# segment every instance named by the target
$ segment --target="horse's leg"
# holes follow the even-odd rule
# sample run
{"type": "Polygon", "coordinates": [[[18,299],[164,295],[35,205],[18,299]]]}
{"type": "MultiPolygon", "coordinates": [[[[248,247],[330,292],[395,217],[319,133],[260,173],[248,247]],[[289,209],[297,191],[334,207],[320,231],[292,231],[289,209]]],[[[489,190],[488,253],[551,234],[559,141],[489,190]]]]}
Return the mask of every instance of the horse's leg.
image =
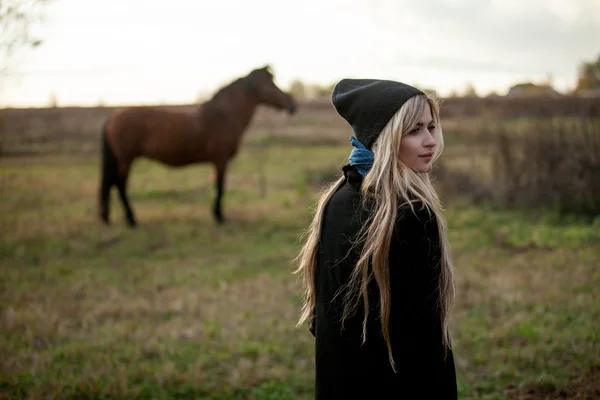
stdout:
{"type": "Polygon", "coordinates": [[[101,219],[105,224],[109,224],[110,210],[110,190],[115,182],[104,171],[102,175],[101,186],[99,192],[99,199],[100,207],[99,214],[101,219]]]}
{"type": "Polygon", "coordinates": [[[107,140],[105,126],[102,130],[101,157],[101,179],[98,196],[99,196],[99,215],[102,221],[107,224],[109,223],[110,207],[110,191],[113,185],[116,185],[118,180],[118,168],[117,161],[111,149],[107,140]]]}
{"type": "Polygon", "coordinates": [[[227,170],[227,161],[215,163],[216,180],[215,182],[216,192],[216,197],[214,203],[213,210],[213,214],[218,223],[221,224],[225,222],[222,211],[222,202],[224,191],[226,168],[227,170]]]}
{"type": "Polygon", "coordinates": [[[119,166],[119,176],[116,184],[119,192],[120,198],[126,214],[127,221],[130,227],[135,227],[137,224],[134,214],[128,200],[126,191],[127,187],[127,182],[131,166],[131,162],[126,164],[124,163],[119,166]]]}

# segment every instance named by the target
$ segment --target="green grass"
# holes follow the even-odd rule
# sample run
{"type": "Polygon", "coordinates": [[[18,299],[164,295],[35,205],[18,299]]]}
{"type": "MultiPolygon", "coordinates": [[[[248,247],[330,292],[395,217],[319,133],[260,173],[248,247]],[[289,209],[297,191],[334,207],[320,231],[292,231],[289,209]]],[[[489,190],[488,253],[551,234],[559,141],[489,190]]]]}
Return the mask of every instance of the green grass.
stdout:
{"type": "MultiPolygon", "coordinates": [[[[294,327],[299,313],[299,289],[291,262],[299,247],[298,237],[308,225],[318,187],[335,176],[348,154],[348,147],[288,146],[244,147],[228,174],[224,210],[229,223],[219,228],[212,219],[210,208],[214,192],[211,167],[204,165],[174,170],[144,160],[135,164],[130,181],[131,201],[141,226],[135,231],[125,227],[117,197],[113,192],[111,226],[102,226],[95,215],[99,159],[72,155],[6,159],[0,165],[0,224],[3,233],[0,242],[0,398],[44,398],[113,399],[120,398],[161,399],[311,399],[313,388],[313,339],[306,327],[294,327]]],[[[460,399],[502,399],[507,389],[568,388],[570,379],[600,365],[600,299],[597,288],[600,284],[600,228],[577,219],[557,219],[551,215],[529,216],[514,212],[456,203],[450,204],[447,214],[456,267],[458,294],[453,327],[460,399]]]]}

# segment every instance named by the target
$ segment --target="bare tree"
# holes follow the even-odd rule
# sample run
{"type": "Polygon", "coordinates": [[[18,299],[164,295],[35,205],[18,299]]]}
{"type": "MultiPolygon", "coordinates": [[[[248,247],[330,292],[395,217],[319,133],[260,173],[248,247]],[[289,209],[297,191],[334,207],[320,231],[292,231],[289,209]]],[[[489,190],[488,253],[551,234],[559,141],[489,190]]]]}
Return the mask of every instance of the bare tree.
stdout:
{"type": "Polygon", "coordinates": [[[42,9],[50,0],[0,0],[0,72],[3,76],[10,70],[15,58],[19,52],[39,46],[42,42],[41,38],[35,36],[32,31],[32,25],[42,20],[42,9]]]}
{"type": "Polygon", "coordinates": [[[296,79],[291,82],[290,88],[290,92],[295,98],[300,99],[305,99],[306,97],[306,88],[304,84],[301,80],[297,79],[296,79]]]}
{"type": "MultiPolygon", "coordinates": [[[[41,39],[33,35],[32,30],[32,24],[41,20],[42,14],[42,7],[52,0],[0,0],[0,96],[4,88],[5,78],[10,71],[12,66],[16,63],[16,57],[20,51],[37,47],[42,43],[41,39]]],[[[0,117],[0,157],[5,149],[5,121],[0,117]]]]}
{"type": "Polygon", "coordinates": [[[583,90],[596,89],[596,90],[600,88],[600,54],[596,60],[591,62],[583,62],[579,67],[579,73],[576,91],[583,90]]]}

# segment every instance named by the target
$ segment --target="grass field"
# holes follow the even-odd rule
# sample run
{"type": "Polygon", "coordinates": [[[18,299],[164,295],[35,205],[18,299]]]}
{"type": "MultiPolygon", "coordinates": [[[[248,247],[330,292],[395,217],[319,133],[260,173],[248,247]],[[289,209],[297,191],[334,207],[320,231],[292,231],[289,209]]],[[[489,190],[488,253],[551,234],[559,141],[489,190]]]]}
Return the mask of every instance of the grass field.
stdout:
{"type": "MultiPolygon", "coordinates": [[[[309,399],[313,390],[313,339],[305,326],[295,327],[300,308],[299,288],[291,261],[299,247],[299,236],[308,225],[319,185],[336,175],[348,152],[347,146],[281,145],[266,148],[246,147],[236,159],[228,176],[224,210],[229,223],[218,228],[209,212],[213,194],[212,171],[207,164],[176,170],[143,160],[135,164],[130,183],[131,201],[140,223],[138,230],[126,229],[117,197],[113,192],[111,227],[101,225],[96,216],[98,157],[67,155],[7,158],[0,161],[0,223],[2,230],[0,249],[0,398],[145,399],[309,399]]],[[[600,392],[600,268],[600,219],[593,224],[541,215],[533,219],[520,213],[466,205],[455,199],[446,206],[458,282],[458,303],[455,309],[453,327],[460,399],[514,399],[597,398],[600,392]]]]}

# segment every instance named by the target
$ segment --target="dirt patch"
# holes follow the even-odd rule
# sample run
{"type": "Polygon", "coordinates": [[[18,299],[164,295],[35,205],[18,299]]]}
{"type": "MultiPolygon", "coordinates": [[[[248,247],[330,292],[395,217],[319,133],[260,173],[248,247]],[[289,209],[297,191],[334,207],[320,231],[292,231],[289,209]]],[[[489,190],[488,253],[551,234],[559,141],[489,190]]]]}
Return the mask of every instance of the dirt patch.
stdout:
{"type": "Polygon", "coordinates": [[[583,400],[600,399],[600,365],[592,368],[584,374],[578,377],[572,378],[566,387],[560,388],[556,388],[544,386],[529,385],[523,388],[510,388],[505,391],[506,398],[510,400],[539,400],[572,399],[583,400]]]}

